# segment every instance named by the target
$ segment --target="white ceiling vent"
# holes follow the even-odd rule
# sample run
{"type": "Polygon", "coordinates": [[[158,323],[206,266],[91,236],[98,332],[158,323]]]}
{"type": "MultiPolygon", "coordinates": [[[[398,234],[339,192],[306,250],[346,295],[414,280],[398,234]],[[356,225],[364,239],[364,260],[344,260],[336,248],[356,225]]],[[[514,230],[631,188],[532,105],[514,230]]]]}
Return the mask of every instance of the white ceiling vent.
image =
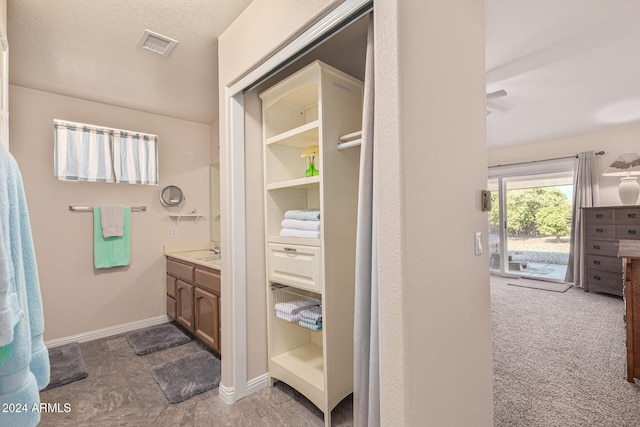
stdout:
{"type": "Polygon", "coordinates": [[[137,46],[147,49],[167,57],[178,42],[177,41],[157,33],[153,32],[149,30],[145,30],[137,46]]]}

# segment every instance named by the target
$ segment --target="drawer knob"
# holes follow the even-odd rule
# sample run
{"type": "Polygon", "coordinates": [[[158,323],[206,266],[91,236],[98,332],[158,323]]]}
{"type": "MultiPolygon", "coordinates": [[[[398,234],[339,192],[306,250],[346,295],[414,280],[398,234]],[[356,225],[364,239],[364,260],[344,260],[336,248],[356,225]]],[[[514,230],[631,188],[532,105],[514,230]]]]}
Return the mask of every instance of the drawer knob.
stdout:
{"type": "Polygon", "coordinates": [[[601,228],[596,228],[596,233],[601,233],[605,230],[601,228]]]}
{"type": "Polygon", "coordinates": [[[636,214],[634,213],[628,213],[627,216],[627,218],[636,218],[636,214]]]}
{"type": "Polygon", "coordinates": [[[603,218],[603,214],[598,213],[598,214],[595,215],[595,218],[603,218]]]}
{"type": "Polygon", "coordinates": [[[600,261],[594,260],[593,263],[595,265],[600,265],[601,263],[600,261]]]}
{"type": "Polygon", "coordinates": [[[635,235],[636,234],[636,230],[627,230],[627,233],[631,235],[635,235]]]}
{"type": "Polygon", "coordinates": [[[294,248],[285,247],[284,250],[285,252],[292,253],[296,253],[298,249],[294,248]]]}
{"type": "Polygon", "coordinates": [[[593,245],[593,249],[598,250],[600,250],[600,246],[598,245],[593,245]]]}
{"type": "Polygon", "coordinates": [[[599,276],[594,276],[592,277],[596,280],[601,280],[601,277],[599,276]]]}

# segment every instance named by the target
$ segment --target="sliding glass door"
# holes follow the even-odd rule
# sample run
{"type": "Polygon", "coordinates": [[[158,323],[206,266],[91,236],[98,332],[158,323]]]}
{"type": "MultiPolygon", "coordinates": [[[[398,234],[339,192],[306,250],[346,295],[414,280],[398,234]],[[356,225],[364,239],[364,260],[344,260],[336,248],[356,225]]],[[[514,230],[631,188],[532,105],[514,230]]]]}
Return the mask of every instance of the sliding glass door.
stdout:
{"type": "Polygon", "coordinates": [[[564,280],[568,259],[572,210],[573,176],[573,162],[565,164],[552,170],[535,173],[524,168],[520,171],[512,169],[507,173],[498,173],[489,179],[488,185],[493,197],[492,209],[489,218],[490,271],[495,273],[554,280],[564,280]]]}

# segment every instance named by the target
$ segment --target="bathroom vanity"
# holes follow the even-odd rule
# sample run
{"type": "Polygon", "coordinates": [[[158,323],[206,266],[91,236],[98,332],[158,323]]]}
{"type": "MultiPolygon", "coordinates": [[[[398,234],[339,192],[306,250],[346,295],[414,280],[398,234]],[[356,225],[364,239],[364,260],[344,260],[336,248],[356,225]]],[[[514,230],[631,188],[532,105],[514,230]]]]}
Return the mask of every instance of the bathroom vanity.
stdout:
{"type": "Polygon", "coordinates": [[[221,353],[220,340],[220,272],[219,261],[215,260],[216,256],[206,250],[171,252],[166,253],[166,285],[167,315],[193,334],[203,343],[217,353],[221,353]]]}

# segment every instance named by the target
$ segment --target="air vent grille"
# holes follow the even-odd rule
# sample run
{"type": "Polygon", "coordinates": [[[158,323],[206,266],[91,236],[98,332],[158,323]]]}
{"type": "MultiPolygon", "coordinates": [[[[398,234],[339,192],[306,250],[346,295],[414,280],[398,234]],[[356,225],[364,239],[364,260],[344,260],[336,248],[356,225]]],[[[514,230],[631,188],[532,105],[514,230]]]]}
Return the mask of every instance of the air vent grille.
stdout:
{"type": "Polygon", "coordinates": [[[170,38],[157,33],[153,32],[149,30],[145,30],[138,44],[138,46],[149,50],[167,57],[178,42],[170,38]]]}

